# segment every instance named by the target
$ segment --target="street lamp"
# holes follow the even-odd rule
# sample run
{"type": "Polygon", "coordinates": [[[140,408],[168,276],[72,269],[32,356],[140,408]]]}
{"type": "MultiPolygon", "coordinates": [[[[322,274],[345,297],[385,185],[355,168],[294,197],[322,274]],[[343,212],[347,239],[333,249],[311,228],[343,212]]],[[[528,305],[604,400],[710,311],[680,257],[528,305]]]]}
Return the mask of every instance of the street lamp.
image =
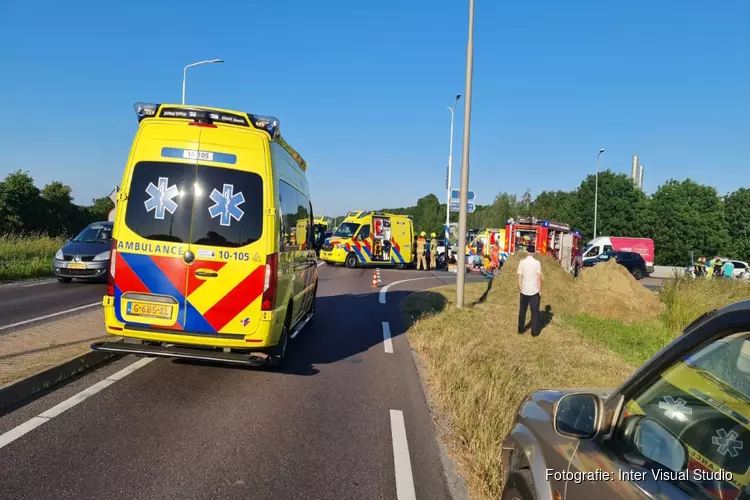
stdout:
{"type": "Polygon", "coordinates": [[[454,116],[455,108],[462,95],[457,94],[453,106],[448,106],[448,108],[451,113],[450,138],[449,155],[447,179],[447,196],[445,237],[446,255],[446,262],[448,262],[448,258],[450,254],[449,233],[450,215],[451,185],[452,173],[452,154],[453,144],[454,122],[454,116]]]}
{"type": "Polygon", "coordinates": [[[601,148],[598,153],[596,159],[596,169],[595,192],[595,203],[594,226],[594,232],[593,237],[596,238],[597,234],[597,222],[598,200],[598,183],[599,161],[599,156],[606,150],[603,148],[601,148]]]}
{"type": "Polygon", "coordinates": [[[456,308],[463,308],[464,302],[464,287],[466,263],[465,255],[467,224],[467,212],[469,173],[469,159],[470,133],[473,61],[474,7],[474,0],[469,0],[469,13],[466,70],[466,83],[464,111],[462,157],[460,182],[459,205],[459,223],[458,246],[459,256],[457,269],[456,308]]]}
{"type": "Polygon", "coordinates": [[[221,59],[213,59],[211,60],[206,60],[193,63],[188,65],[184,67],[183,75],[182,92],[182,104],[185,104],[186,80],[186,72],[188,68],[204,64],[215,63],[222,63],[225,61],[221,59]]]}

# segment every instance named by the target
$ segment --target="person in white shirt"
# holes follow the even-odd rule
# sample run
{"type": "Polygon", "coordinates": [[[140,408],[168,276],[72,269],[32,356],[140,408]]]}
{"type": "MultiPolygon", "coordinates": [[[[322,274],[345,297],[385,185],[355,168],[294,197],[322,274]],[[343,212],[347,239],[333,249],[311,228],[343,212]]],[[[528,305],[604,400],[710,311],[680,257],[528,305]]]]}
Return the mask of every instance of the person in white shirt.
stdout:
{"type": "Polygon", "coordinates": [[[534,337],[540,334],[539,320],[540,296],[542,284],[542,269],[541,264],[533,255],[536,248],[530,244],[527,248],[528,255],[518,264],[518,283],[520,294],[520,304],[518,322],[518,333],[522,334],[525,330],[527,308],[530,306],[531,310],[531,332],[534,337]]]}

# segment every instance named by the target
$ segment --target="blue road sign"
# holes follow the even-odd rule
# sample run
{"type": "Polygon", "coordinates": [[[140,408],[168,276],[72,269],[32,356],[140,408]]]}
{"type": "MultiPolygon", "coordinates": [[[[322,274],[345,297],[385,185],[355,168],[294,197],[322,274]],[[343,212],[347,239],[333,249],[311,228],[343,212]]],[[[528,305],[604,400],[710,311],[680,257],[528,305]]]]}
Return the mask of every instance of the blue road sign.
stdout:
{"type": "MultiPolygon", "coordinates": [[[[459,205],[460,205],[458,201],[452,201],[450,207],[451,212],[459,212],[459,205]]],[[[467,213],[471,213],[475,212],[476,207],[474,203],[472,202],[468,202],[467,205],[467,213]]]]}
{"type": "MultiPolygon", "coordinates": [[[[451,190],[451,196],[452,200],[459,200],[460,196],[459,194],[459,190],[451,190]]],[[[468,191],[468,200],[471,201],[475,199],[475,193],[472,191],[468,191]]]]}

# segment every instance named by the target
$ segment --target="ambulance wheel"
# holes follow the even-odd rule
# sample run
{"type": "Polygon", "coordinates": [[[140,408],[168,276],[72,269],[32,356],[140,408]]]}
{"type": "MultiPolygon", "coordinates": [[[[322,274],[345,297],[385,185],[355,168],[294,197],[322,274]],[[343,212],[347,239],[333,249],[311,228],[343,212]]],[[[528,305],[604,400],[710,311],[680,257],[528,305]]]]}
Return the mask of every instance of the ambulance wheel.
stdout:
{"type": "Polygon", "coordinates": [[[58,277],[57,280],[58,282],[63,283],[70,283],[72,280],[72,278],[64,277],[58,277]]]}
{"type": "Polygon", "coordinates": [[[406,264],[404,263],[398,263],[396,266],[397,269],[402,270],[406,269],[406,264]]]}
{"type": "Polygon", "coordinates": [[[358,260],[356,254],[352,252],[347,255],[345,262],[346,267],[349,268],[356,268],[358,264],[358,260]]]}
{"type": "Polygon", "coordinates": [[[273,349],[268,358],[269,368],[275,370],[280,369],[283,365],[285,359],[289,338],[288,330],[289,332],[288,319],[284,324],[278,344],[273,349]]]}

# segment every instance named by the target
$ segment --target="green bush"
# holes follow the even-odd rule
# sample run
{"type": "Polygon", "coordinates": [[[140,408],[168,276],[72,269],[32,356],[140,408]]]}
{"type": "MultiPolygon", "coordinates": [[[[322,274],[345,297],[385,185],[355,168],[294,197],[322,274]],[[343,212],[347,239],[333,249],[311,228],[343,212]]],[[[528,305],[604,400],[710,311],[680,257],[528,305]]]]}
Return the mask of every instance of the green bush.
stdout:
{"type": "Polygon", "coordinates": [[[0,281],[11,281],[44,277],[53,275],[52,266],[52,261],[56,252],[64,245],[66,239],[59,237],[52,237],[40,234],[6,234],[0,236],[0,281]]]}

